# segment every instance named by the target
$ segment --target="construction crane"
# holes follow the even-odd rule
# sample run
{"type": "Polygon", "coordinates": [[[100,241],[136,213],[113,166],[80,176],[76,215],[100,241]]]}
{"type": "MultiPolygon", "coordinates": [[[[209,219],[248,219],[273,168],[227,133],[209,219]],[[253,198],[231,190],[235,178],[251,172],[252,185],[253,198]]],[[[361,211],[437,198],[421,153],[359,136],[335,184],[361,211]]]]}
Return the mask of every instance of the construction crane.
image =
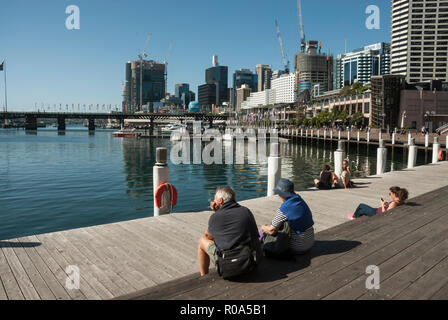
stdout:
{"type": "Polygon", "coordinates": [[[300,30],[301,46],[301,52],[304,52],[305,50],[306,44],[306,40],[304,30],[303,22],[302,11],[301,0],[297,0],[298,13],[299,25],[300,30]]]}
{"type": "Polygon", "coordinates": [[[281,51],[282,58],[283,64],[285,68],[285,71],[288,75],[290,71],[290,63],[287,59],[284,49],[283,43],[278,22],[276,19],[275,22],[277,34],[278,39],[281,51]]]}
{"type": "Polygon", "coordinates": [[[171,53],[173,45],[173,43],[171,40],[168,51],[167,56],[165,56],[165,62],[164,60],[165,68],[165,96],[167,92],[167,84],[168,70],[167,72],[168,64],[168,59],[171,53]]]}

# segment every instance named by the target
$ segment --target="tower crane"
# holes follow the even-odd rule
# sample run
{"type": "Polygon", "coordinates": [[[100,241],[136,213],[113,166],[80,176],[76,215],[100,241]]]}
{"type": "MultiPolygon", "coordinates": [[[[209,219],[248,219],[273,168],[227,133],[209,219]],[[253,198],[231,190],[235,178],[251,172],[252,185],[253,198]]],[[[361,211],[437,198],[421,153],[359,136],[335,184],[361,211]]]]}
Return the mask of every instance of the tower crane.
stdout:
{"type": "Polygon", "coordinates": [[[297,0],[298,13],[299,25],[300,30],[301,46],[301,52],[304,52],[305,50],[306,44],[306,40],[304,30],[303,22],[302,11],[301,0],[297,0]]]}
{"type": "Polygon", "coordinates": [[[278,22],[276,19],[275,22],[277,34],[278,39],[281,51],[282,58],[283,64],[285,68],[285,71],[288,75],[290,71],[290,63],[287,59],[284,49],[283,43],[278,22]]]}
{"type": "Polygon", "coordinates": [[[169,47],[167,55],[165,58],[164,65],[165,63],[165,94],[166,96],[167,90],[167,82],[168,70],[167,72],[168,64],[168,59],[171,53],[173,45],[173,43],[171,40],[169,47]]]}

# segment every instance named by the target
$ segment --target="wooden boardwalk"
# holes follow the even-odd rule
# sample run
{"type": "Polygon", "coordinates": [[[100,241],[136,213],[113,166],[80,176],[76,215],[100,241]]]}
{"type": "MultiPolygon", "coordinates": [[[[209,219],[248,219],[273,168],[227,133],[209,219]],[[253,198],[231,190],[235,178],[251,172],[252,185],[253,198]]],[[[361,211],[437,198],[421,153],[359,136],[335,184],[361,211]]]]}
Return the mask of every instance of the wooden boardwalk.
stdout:
{"type": "Polygon", "coordinates": [[[412,205],[404,206],[385,214],[370,218],[366,217],[340,225],[319,233],[316,238],[316,245],[309,253],[289,261],[278,261],[265,259],[254,273],[229,281],[223,280],[214,272],[203,278],[196,274],[126,296],[121,299],[179,299],[186,300],[229,299],[233,300],[242,299],[256,300],[273,299],[327,299],[336,300],[357,299],[361,300],[376,299],[448,299],[448,278],[446,274],[448,267],[448,186],[413,199],[412,205]],[[379,267],[380,289],[366,289],[367,276],[366,270],[369,265],[379,267]]]}
{"type": "MultiPolygon", "coordinates": [[[[0,299],[107,299],[119,297],[164,284],[177,279],[184,283],[185,276],[195,279],[198,274],[196,252],[198,239],[202,234],[207,224],[210,212],[196,212],[149,218],[20,238],[0,242],[0,299]],[[80,289],[69,290],[66,286],[67,277],[71,274],[67,266],[77,266],[80,271],[80,289]]],[[[261,280],[256,278],[247,288],[254,288],[253,298],[260,292],[259,284],[263,283],[263,291],[270,292],[265,298],[281,298],[289,290],[275,291],[291,273],[305,271],[310,264],[313,268],[326,261],[333,269],[323,269],[317,280],[320,286],[304,286],[322,295],[319,288],[327,288],[325,274],[335,274],[336,279],[343,279],[353,267],[359,283],[363,282],[359,276],[362,268],[354,263],[358,258],[374,264],[384,260],[385,266],[384,272],[395,274],[399,264],[387,263],[390,254],[386,248],[396,250],[398,258],[402,250],[405,258],[400,263],[410,260],[420,261],[418,265],[408,263],[410,269],[433,281],[441,274],[437,270],[446,266],[446,262],[436,265],[437,257],[446,251],[446,241],[440,235],[429,247],[425,247],[425,232],[434,237],[447,225],[444,217],[440,216],[437,220],[428,220],[443,211],[444,201],[448,198],[446,189],[427,195],[421,200],[411,200],[412,206],[403,208],[403,217],[409,216],[416,218],[408,222],[394,214],[389,217],[374,219],[368,225],[363,221],[348,222],[346,217],[361,202],[378,207],[380,197],[388,198],[388,188],[393,185],[409,188],[411,199],[448,185],[448,161],[439,164],[417,167],[412,170],[398,171],[356,180],[358,187],[349,191],[343,190],[318,191],[311,189],[300,193],[309,205],[313,213],[318,241],[311,257],[294,264],[283,262],[281,279],[276,271],[267,264],[266,277],[261,280]],[[415,250],[403,251],[422,241],[415,250]],[[403,222],[409,225],[412,229],[401,228],[403,222]],[[432,203],[438,207],[427,207],[426,203],[432,203]],[[428,269],[432,262],[436,269],[428,269]],[[340,255],[340,259],[330,263],[340,255]]],[[[244,200],[242,204],[250,208],[254,214],[258,225],[269,223],[281,202],[277,197],[244,200]]],[[[393,285],[404,285],[407,279],[390,277],[393,285]]],[[[437,295],[446,297],[446,287],[439,287],[442,291],[437,295]]],[[[298,277],[297,281],[307,283],[312,280],[298,277]]],[[[296,292],[287,297],[300,298],[296,292]]],[[[214,298],[225,298],[224,292],[214,298]]],[[[187,294],[184,298],[195,298],[187,294]]],[[[236,297],[237,291],[231,294],[236,297]]]]}

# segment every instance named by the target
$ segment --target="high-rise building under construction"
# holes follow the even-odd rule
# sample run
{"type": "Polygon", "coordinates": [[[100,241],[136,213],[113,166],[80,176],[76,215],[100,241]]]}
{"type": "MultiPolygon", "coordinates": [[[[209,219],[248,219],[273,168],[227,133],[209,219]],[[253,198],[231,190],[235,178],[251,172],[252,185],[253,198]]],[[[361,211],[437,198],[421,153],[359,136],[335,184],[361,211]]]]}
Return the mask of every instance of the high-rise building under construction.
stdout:
{"type": "Polygon", "coordinates": [[[299,94],[306,90],[312,91],[316,85],[318,86],[320,92],[329,91],[333,89],[333,56],[321,53],[321,45],[317,41],[309,40],[301,51],[295,55],[294,64],[297,82],[297,87],[299,94]]]}
{"type": "Polygon", "coordinates": [[[124,90],[123,105],[123,110],[127,112],[134,112],[141,111],[143,106],[149,103],[158,102],[165,97],[165,85],[166,79],[165,64],[158,63],[152,60],[138,60],[136,61],[130,61],[126,63],[126,81],[124,90]]]}

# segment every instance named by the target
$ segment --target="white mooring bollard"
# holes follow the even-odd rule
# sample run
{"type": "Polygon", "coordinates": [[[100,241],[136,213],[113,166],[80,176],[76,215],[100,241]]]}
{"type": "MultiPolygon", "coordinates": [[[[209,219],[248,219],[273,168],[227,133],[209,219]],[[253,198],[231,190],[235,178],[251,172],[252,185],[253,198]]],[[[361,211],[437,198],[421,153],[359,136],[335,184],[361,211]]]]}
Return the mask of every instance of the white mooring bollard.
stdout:
{"type": "Polygon", "coordinates": [[[165,191],[162,195],[162,207],[160,208],[157,207],[155,199],[155,192],[160,185],[170,182],[170,172],[169,168],[167,164],[167,148],[157,148],[156,153],[156,163],[153,169],[153,190],[154,194],[153,198],[154,204],[154,217],[171,213],[171,206],[170,202],[171,198],[171,195],[169,191],[165,191]]]}
{"type": "Polygon", "coordinates": [[[382,139],[382,132],[380,128],[378,140],[380,142],[382,139]]]}
{"type": "Polygon", "coordinates": [[[387,156],[387,148],[385,147],[384,140],[381,139],[379,143],[379,147],[377,150],[377,175],[383,174],[386,172],[387,156]]]}
{"type": "Polygon", "coordinates": [[[411,169],[415,167],[416,166],[417,154],[417,146],[415,146],[415,142],[414,139],[411,139],[409,145],[408,165],[408,168],[411,169]]]}
{"type": "Polygon", "coordinates": [[[343,141],[339,140],[338,143],[338,148],[334,153],[334,166],[335,174],[339,177],[341,176],[342,172],[342,164],[345,156],[345,152],[343,146],[343,141]]]}
{"type": "Polygon", "coordinates": [[[270,155],[268,159],[268,177],[267,196],[273,196],[274,194],[274,189],[281,178],[281,158],[279,155],[279,144],[277,143],[272,143],[270,146],[270,155]]]}
{"type": "Polygon", "coordinates": [[[434,137],[433,152],[432,162],[433,164],[437,164],[439,161],[439,154],[440,146],[438,137],[434,137]]]}

